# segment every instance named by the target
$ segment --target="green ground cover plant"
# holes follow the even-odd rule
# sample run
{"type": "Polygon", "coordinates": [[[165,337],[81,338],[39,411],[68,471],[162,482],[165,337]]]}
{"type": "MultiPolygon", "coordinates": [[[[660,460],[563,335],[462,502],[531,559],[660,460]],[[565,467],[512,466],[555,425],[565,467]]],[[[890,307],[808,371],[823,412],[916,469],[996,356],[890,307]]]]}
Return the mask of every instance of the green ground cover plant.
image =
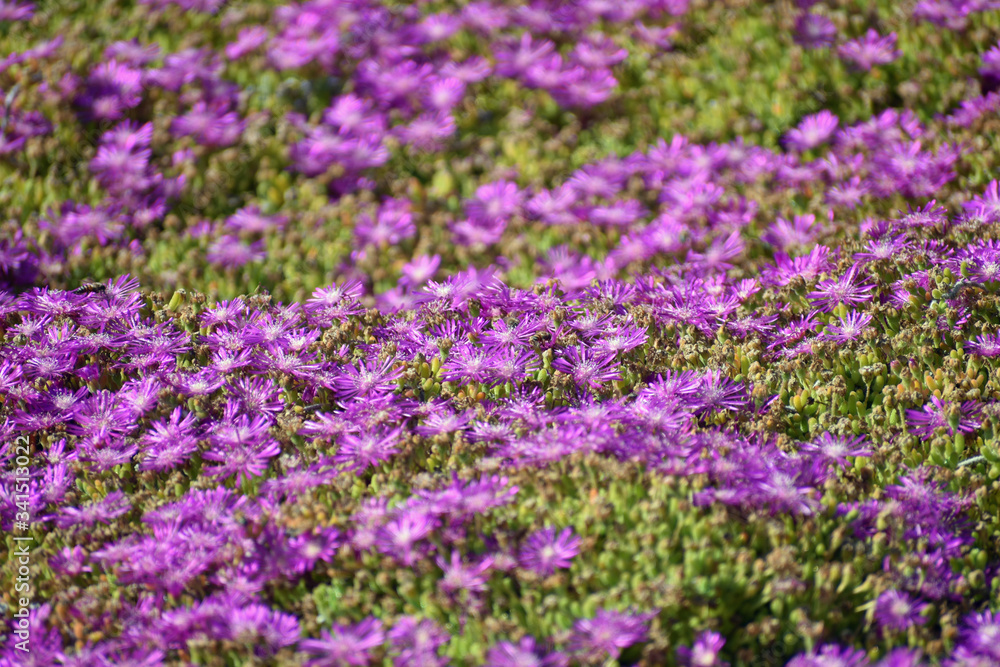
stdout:
{"type": "Polygon", "coordinates": [[[1000,664],[1000,296],[1000,156],[1000,3],[974,0],[776,2],[687,0],[454,2],[156,0],[34,3],[0,2],[0,512],[8,556],[0,565],[0,607],[6,613],[0,665],[292,665],[544,665],[958,667],[1000,664]]]}

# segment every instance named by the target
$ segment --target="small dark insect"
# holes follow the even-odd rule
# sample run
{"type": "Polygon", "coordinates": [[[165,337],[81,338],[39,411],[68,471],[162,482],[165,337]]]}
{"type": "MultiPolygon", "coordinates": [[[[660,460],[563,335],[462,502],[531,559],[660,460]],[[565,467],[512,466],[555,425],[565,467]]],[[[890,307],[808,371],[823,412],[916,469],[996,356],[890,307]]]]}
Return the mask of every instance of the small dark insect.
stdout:
{"type": "Polygon", "coordinates": [[[531,336],[529,340],[529,344],[533,346],[538,345],[544,342],[548,342],[551,338],[551,333],[547,331],[542,331],[531,336]]]}
{"type": "Polygon", "coordinates": [[[73,290],[73,292],[80,293],[102,293],[106,292],[107,288],[105,284],[100,283],[88,282],[73,290]]]}

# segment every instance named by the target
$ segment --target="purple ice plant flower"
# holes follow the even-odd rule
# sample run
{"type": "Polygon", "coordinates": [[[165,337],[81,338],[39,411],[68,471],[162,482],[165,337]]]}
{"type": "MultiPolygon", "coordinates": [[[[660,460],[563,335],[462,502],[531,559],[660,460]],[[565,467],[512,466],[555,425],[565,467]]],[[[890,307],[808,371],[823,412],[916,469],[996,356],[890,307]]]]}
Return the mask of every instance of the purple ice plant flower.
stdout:
{"type": "Polygon", "coordinates": [[[333,458],[334,463],[341,465],[347,465],[347,470],[353,470],[359,475],[363,474],[367,469],[388,459],[398,451],[402,432],[402,427],[394,429],[378,429],[358,434],[347,434],[342,437],[339,449],[333,458]]]}
{"type": "Polygon", "coordinates": [[[909,649],[900,647],[892,650],[881,660],[874,667],[927,667],[923,659],[923,655],[920,650],[909,649]]]}
{"type": "Polygon", "coordinates": [[[104,121],[121,119],[127,111],[139,105],[142,99],[143,92],[142,71],[112,59],[96,66],[90,73],[86,81],[85,91],[77,100],[77,104],[84,110],[84,114],[89,120],[104,121]]]}
{"type": "Polygon", "coordinates": [[[402,276],[400,280],[400,284],[405,287],[410,289],[422,286],[434,276],[441,264],[441,259],[440,255],[427,256],[427,254],[414,258],[401,268],[402,276]]]}
{"type": "Polygon", "coordinates": [[[281,230],[287,223],[287,218],[283,216],[264,215],[258,206],[248,206],[240,209],[226,219],[224,227],[238,233],[264,233],[276,230],[281,230]]]}
{"type": "Polygon", "coordinates": [[[710,631],[703,631],[697,638],[695,642],[690,648],[682,646],[677,649],[678,664],[682,667],[728,667],[729,663],[721,660],[719,655],[726,641],[720,634],[710,631]]]}
{"type": "Polygon", "coordinates": [[[816,217],[810,213],[809,215],[796,215],[791,222],[779,216],[775,222],[762,236],[762,240],[786,252],[795,245],[806,247],[812,245],[823,230],[822,225],[816,224],[816,217]]]}
{"type": "Polygon", "coordinates": [[[523,195],[515,183],[503,180],[481,186],[476,191],[475,195],[464,203],[465,212],[471,219],[479,221],[486,221],[505,220],[519,211],[523,199],[523,195]]]}
{"type": "Polygon", "coordinates": [[[439,650],[450,638],[447,632],[431,619],[419,620],[412,616],[400,617],[388,634],[394,656],[393,664],[402,667],[445,667],[448,663],[448,658],[438,655],[439,650]]]}
{"type": "Polygon", "coordinates": [[[420,541],[428,537],[439,525],[438,519],[424,511],[418,510],[401,510],[397,516],[391,519],[377,530],[376,537],[376,544],[380,552],[397,559],[405,566],[412,567],[418,558],[423,555],[417,546],[420,541]]]}
{"type": "Polygon", "coordinates": [[[698,413],[703,413],[718,410],[739,410],[746,406],[749,401],[744,384],[735,381],[725,376],[721,370],[707,371],[701,378],[697,392],[692,396],[691,405],[698,413]]]}
{"type": "Polygon", "coordinates": [[[839,324],[829,324],[826,329],[826,333],[820,335],[820,340],[826,340],[841,344],[856,340],[868,329],[873,318],[870,314],[858,311],[850,311],[846,317],[839,318],[839,324]]]}
{"type": "Polygon", "coordinates": [[[354,625],[333,624],[330,631],[322,630],[319,639],[304,639],[299,642],[299,649],[311,656],[305,664],[309,667],[340,667],[347,665],[362,667],[371,661],[371,651],[382,645],[385,640],[382,621],[370,617],[354,625]]]}
{"type": "Polygon", "coordinates": [[[865,436],[850,437],[846,436],[835,436],[827,432],[810,442],[804,443],[800,446],[800,451],[816,456],[827,462],[836,463],[845,469],[849,464],[848,457],[871,457],[871,448],[867,445],[865,436]]]}
{"type": "Polygon", "coordinates": [[[857,69],[863,71],[870,71],[874,66],[891,63],[902,55],[901,51],[895,49],[897,37],[895,32],[883,37],[875,29],[870,29],[863,37],[846,42],[838,50],[838,55],[857,69]]]}
{"type": "Polygon", "coordinates": [[[530,636],[525,636],[516,645],[511,642],[503,641],[491,647],[487,653],[485,667],[569,667],[569,656],[557,651],[547,652],[537,644],[534,638],[530,636]]]}
{"type": "Polygon", "coordinates": [[[872,297],[871,292],[876,289],[874,284],[868,283],[859,277],[860,266],[855,264],[839,278],[821,281],[815,290],[807,295],[814,305],[824,312],[829,312],[839,305],[843,304],[854,306],[870,301],[872,297]]]}
{"type": "Polygon", "coordinates": [[[207,250],[206,259],[211,263],[223,268],[238,268],[250,263],[262,261],[266,258],[266,252],[264,242],[260,240],[251,242],[247,242],[232,234],[226,234],[213,241],[207,250]]]}
{"type": "Polygon", "coordinates": [[[844,647],[834,644],[827,644],[807,653],[800,654],[787,663],[786,667],[868,667],[869,663],[865,651],[851,647],[844,647]]]}
{"type": "Polygon", "coordinates": [[[185,462],[198,448],[199,432],[196,426],[196,415],[192,413],[185,414],[179,405],[172,411],[168,421],[160,420],[152,424],[152,430],[146,433],[140,442],[145,456],[139,466],[140,470],[164,471],[173,469],[185,462]]]}
{"type": "Polygon", "coordinates": [[[85,505],[81,508],[69,507],[63,507],[60,511],[60,515],[56,522],[57,526],[63,529],[82,524],[87,527],[91,527],[97,523],[109,523],[114,519],[127,513],[131,508],[131,503],[122,491],[113,491],[103,499],[85,505]]]}
{"type": "Polygon", "coordinates": [[[87,572],[90,572],[92,568],[86,564],[88,556],[79,545],[72,547],[64,547],[52,557],[49,560],[49,564],[55,572],[63,576],[74,577],[87,572]]]}
{"type": "Polygon", "coordinates": [[[360,363],[357,367],[351,365],[344,367],[341,374],[335,377],[333,384],[340,397],[361,399],[378,397],[390,393],[396,389],[396,381],[403,373],[402,368],[396,368],[396,361],[393,357],[382,360],[375,359],[360,363]]]}
{"type": "Polygon", "coordinates": [[[343,542],[340,531],[333,527],[322,529],[317,529],[294,537],[288,540],[288,552],[292,566],[291,570],[298,575],[311,571],[319,560],[329,562],[343,542]]]}
{"type": "Polygon", "coordinates": [[[552,368],[570,376],[577,386],[599,390],[602,383],[620,379],[618,367],[615,363],[616,354],[612,352],[600,352],[584,347],[576,347],[565,350],[562,357],[557,358],[552,361],[552,368]]]}
{"type": "MultiPolygon", "coordinates": [[[[964,627],[961,637],[964,647],[970,654],[989,659],[996,663],[1000,661],[1000,614],[988,610],[983,612],[970,614],[964,618],[964,627]]],[[[953,666],[958,667],[958,663],[953,666]]]]}
{"type": "Polygon", "coordinates": [[[32,18],[35,8],[35,4],[31,2],[24,2],[17,0],[4,0],[0,5],[0,22],[7,21],[13,22],[16,21],[26,21],[32,18]]]}
{"type": "Polygon", "coordinates": [[[490,573],[494,564],[494,558],[490,556],[485,556],[477,562],[464,562],[459,552],[453,551],[450,556],[450,560],[446,561],[439,555],[436,560],[437,564],[443,571],[444,575],[440,582],[442,589],[449,593],[458,593],[464,591],[470,593],[477,593],[487,590],[490,573]]]}
{"type": "Polygon", "coordinates": [[[875,622],[880,628],[894,632],[903,632],[912,626],[925,624],[926,620],[920,613],[929,605],[922,602],[915,601],[910,595],[902,591],[894,590],[887,590],[877,598],[874,608],[874,616],[875,622]]]}
{"type": "Polygon", "coordinates": [[[949,435],[955,435],[956,431],[968,434],[974,432],[982,425],[978,417],[982,408],[978,402],[970,400],[957,404],[932,396],[930,401],[920,409],[907,409],[906,414],[908,423],[912,432],[921,437],[926,438],[933,436],[938,428],[944,428],[949,435]]]}
{"type": "Polygon", "coordinates": [[[521,549],[519,559],[521,566],[543,576],[550,576],[558,569],[565,569],[571,566],[573,557],[577,556],[582,540],[574,534],[572,528],[565,528],[557,535],[555,529],[550,526],[531,535],[521,549]]]}
{"type": "Polygon", "coordinates": [[[264,26],[252,26],[242,29],[239,33],[236,40],[226,45],[224,52],[226,56],[229,60],[237,60],[241,58],[264,45],[270,36],[269,31],[264,26]]]}
{"type": "Polygon", "coordinates": [[[267,468],[271,459],[279,454],[281,450],[280,444],[269,432],[271,421],[262,414],[252,417],[242,414],[231,421],[218,424],[214,429],[209,439],[212,448],[203,455],[205,459],[219,464],[206,467],[205,472],[210,476],[218,476],[225,479],[235,475],[238,482],[262,476],[267,468]]]}
{"type": "Polygon", "coordinates": [[[621,612],[603,609],[599,609],[594,618],[578,619],[574,625],[569,643],[569,650],[582,658],[590,660],[600,660],[617,659],[623,650],[635,644],[645,641],[648,635],[647,624],[658,612],[638,614],[631,612],[621,612]]]}
{"type": "Polygon", "coordinates": [[[993,334],[986,334],[979,336],[973,341],[966,341],[965,348],[968,353],[985,357],[995,357],[1000,356],[1000,334],[995,333],[993,334]]]}
{"type": "Polygon", "coordinates": [[[785,144],[794,151],[803,152],[821,145],[832,137],[839,123],[837,116],[825,110],[818,113],[805,117],[797,127],[787,133],[784,138],[785,144]]]}
{"type": "Polygon", "coordinates": [[[810,13],[803,13],[796,19],[795,30],[795,42],[807,49],[819,49],[831,47],[835,42],[838,32],[836,27],[830,19],[820,14],[810,13]]]}

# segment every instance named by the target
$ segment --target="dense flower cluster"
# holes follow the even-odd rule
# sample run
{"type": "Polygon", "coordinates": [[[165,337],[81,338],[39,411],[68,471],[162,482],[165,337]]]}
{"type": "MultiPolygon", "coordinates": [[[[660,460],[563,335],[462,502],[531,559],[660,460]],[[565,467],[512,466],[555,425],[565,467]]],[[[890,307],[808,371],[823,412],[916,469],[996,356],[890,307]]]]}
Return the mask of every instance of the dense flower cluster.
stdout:
{"type": "MultiPolygon", "coordinates": [[[[152,0],[121,5],[98,3],[141,31],[87,27],[58,7],[0,1],[0,38],[11,52],[0,64],[0,203],[9,219],[0,230],[0,529],[34,538],[30,656],[4,634],[0,665],[588,665],[968,666],[999,663],[1000,528],[1000,310],[1000,181],[994,179],[1000,91],[999,3],[974,0],[897,3],[734,3],[679,0],[417,3],[152,0]],[[746,76],[714,89],[724,63],[746,76]]],[[[13,591],[14,561],[0,566],[2,590],[13,591]]]]}

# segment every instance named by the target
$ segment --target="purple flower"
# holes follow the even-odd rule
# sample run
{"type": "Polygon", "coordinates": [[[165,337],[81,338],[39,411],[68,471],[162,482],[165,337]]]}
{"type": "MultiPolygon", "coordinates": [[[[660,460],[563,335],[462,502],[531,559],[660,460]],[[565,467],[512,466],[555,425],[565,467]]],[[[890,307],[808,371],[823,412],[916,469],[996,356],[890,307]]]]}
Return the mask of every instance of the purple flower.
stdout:
{"type": "Polygon", "coordinates": [[[945,401],[933,395],[931,401],[920,409],[908,409],[906,413],[907,419],[913,433],[921,437],[932,437],[938,428],[944,428],[949,435],[954,435],[957,430],[963,433],[971,433],[977,430],[981,424],[977,418],[981,410],[981,405],[975,401],[965,401],[960,404],[945,401]]]}
{"type": "Polygon", "coordinates": [[[710,412],[716,410],[738,410],[747,405],[749,401],[743,384],[734,381],[727,377],[719,370],[712,370],[702,376],[699,388],[692,398],[692,406],[699,412],[710,412]]]}
{"type": "Polygon", "coordinates": [[[565,528],[557,535],[554,528],[548,527],[531,535],[521,549],[519,557],[519,561],[522,567],[529,569],[542,576],[549,576],[559,569],[570,568],[572,560],[579,552],[581,540],[578,536],[574,535],[572,528],[565,528]]]}
{"type": "Polygon", "coordinates": [[[926,663],[922,661],[922,652],[919,650],[914,650],[903,648],[897,648],[890,651],[883,659],[876,663],[876,667],[925,667],[926,663]]]}
{"type": "Polygon", "coordinates": [[[405,124],[393,128],[393,133],[403,144],[411,146],[422,151],[440,151],[445,145],[445,141],[455,133],[457,127],[453,115],[444,111],[439,110],[422,114],[405,124]]]}
{"type": "Polygon", "coordinates": [[[0,22],[7,21],[25,21],[31,19],[34,14],[35,4],[30,2],[21,2],[17,0],[6,0],[0,4],[0,22]]]}
{"type": "Polygon", "coordinates": [[[281,450],[280,443],[269,434],[270,421],[261,414],[251,418],[246,415],[239,415],[233,421],[216,426],[210,438],[213,448],[203,455],[206,460],[218,462],[219,465],[206,467],[205,472],[210,476],[220,476],[224,478],[236,475],[238,481],[262,476],[268,465],[270,459],[278,455],[281,450]]]}
{"type": "Polygon", "coordinates": [[[680,30],[680,24],[673,24],[661,27],[647,25],[640,21],[633,22],[634,37],[638,40],[648,45],[668,52],[673,46],[673,38],[680,30]]]}
{"type": "Polygon", "coordinates": [[[969,278],[979,283],[984,283],[1000,281],[1000,244],[993,240],[989,239],[974,243],[960,250],[955,259],[954,263],[960,268],[964,265],[967,270],[969,278]]]}
{"type": "Polygon", "coordinates": [[[380,552],[398,559],[407,567],[413,566],[420,553],[414,549],[416,544],[430,535],[437,528],[439,521],[427,513],[419,510],[405,510],[400,512],[398,516],[390,520],[378,529],[376,536],[376,543],[380,552]]]}
{"type": "Polygon", "coordinates": [[[988,92],[996,89],[997,82],[1000,82],[1000,43],[983,54],[982,59],[982,65],[979,69],[980,74],[989,81],[990,85],[988,92]]]}
{"type": "Polygon", "coordinates": [[[405,287],[412,289],[423,285],[434,276],[441,263],[441,259],[440,255],[427,256],[428,255],[422,255],[413,259],[401,268],[402,276],[400,280],[400,284],[405,287]]]}
{"type": "Polygon", "coordinates": [[[21,365],[16,363],[12,360],[4,360],[0,365],[0,393],[6,393],[12,391],[21,384],[23,374],[21,365]]]}
{"type": "Polygon", "coordinates": [[[903,632],[912,626],[925,624],[926,620],[920,613],[929,605],[914,601],[907,593],[895,590],[887,590],[880,595],[875,603],[874,614],[875,622],[880,628],[896,632],[903,632]]]}
{"type": "Polygon", "coordinates": [[[836,280],[825,280],[819,283],[816,289],[807,295],[814,304],[824,312],[828,312],[841,304],[853,306],[870,301],[872,297],[870,293],[875,289],[875,285],[863,282],[858,278],[859,265],[855,264],[844,274],[836,280]]]}
{"type": "Polygon", "coordinates": [[[442,366],[441,379],[445,381],[468,381],[481,382],[485,380],[494,360],[500,354],[492,350],[468,344],[454,346],[449,352],[448,359],[442,366]]]}
{"type": "Polygon", "coordinates": [[[569,650],[587,659],[598,660],[617,659],[623,650],[635,644],[645,641],[648,635],[647,624],[657,613],[636,614],[599,609],[593,619],[578,619],[573,627],[573,631],[569,643],[569,650]]]}
{"type": "Polygon", "coordinates": [[[60,515],[55,523],[61,528],[67,528],[82,524],[90,528],[96,523],[103,523],[108,524],[114,519],[127,513],[131,508],[131,503],[122,491],[113,491],[101,500],[90,503],[81,508],[65,507],[60,510],[60,515]]]}
{"type": "Polygon", "coordinates": [[[614,352],[603,353],[583,347],[565,349],[564,356],[552,361],[552,368],[571,376],[578,387],[589,387],[596,390],[600,389],[602,383],[620,379],[618,366],[614,363],[616,356],[614,352]]]}
{"type": "Polygon", "coordinates": [[[455,432],[466,428],[472,416],[465,414],[439,413],[431,415],[424,419],[423,423],[415,429],[417,433],[426,436],[431,436],[455,432]]]}
{"type": "Polygon", "coordinates": [[[234,232],[257,233],[264,233],[282,229],[287,223],[287,219],[283,216],[273,216],[263,215],[259,207],[255,206],[247,206],[238,210],[225,221],[224,226],[234,232]]]}
{"type": "Polygon", "coordinates": [[[206,368],[191,373],[167,375],[166,381],[182,395],[190,397],[211,395],[225,384],[225,378],[213,368],[206,368]]]}
{"type": "Polygon", "coordinates": [[[231,60],[237,60],[260,47],[267,41],[270,36],[268,30],[262,26],[251,26],[241,30],[237,37],[236,41],[228,44],[225,48],[226,57],[231,60]]]}
{"type": "Polygon", "coordinates": [[[417,42],[422,44],[443,41],[462,28],[462,21],[459,17],[446,13],[439,13],[426,16],[418,25],[414,27],[413,34],[417,42]]]}
{"type": "Polygon", "coordinates": [[[971,653],[992,659],[995,662],[1000,662],[1000,615],[988,610],[980,613],[972,613],[965,617],[964,622],[965,627],[962,634],[962,640],[966,649],[971,653]]]}
{"type": "Polygon", "coordinates": [[[830,249],[825,246],[815,246],[807,255],[793,259],[783,252],[775,252],[774,267],[765,267],[762,273],[762,278],[765,282],[781,286],[787,285],[797,278],[801,278],[808,282],[830,268],[831,264],[829,257],[830,249]]]}
{"type": "Polygon", "coordinates": [[[838,343],[846,343],[857,339],[864,331],[868,329],[873,317],[870,314],[858,311],[850,311],[846,317],[839,318],[839,324],[835,325],[828,325],[826,329],[826,333],[820,335],[819,339],[831,341],[838,343]]]}
{"type": "Polygon", "coordinates": [[[494,560],[492,556],[486,556],[477,563],[464,563],[459,552],[453,551],[450,557],[450,561],[445,561],[441,556],[437,556],[437,564],[445,573],[439,584],[445,592],[453,593],[464,591],[471,593],[478,593],[486,590],[490,571],[493,567],[494,560]]]}
{"type": "Polygon", "coordinates": [[[834,44],[838,32],[836,27],[830,19],[820,14],[804,13],[797,18],[795,26],[795,42],[807,49],[818,49],[830,47],[834,44]]]}
{"type": "Polygon", "coordinates": [[[125,194],[131,190],[145,190],[150,184],[149,162],[151,155],[152,124],[148,123],[139,128],[130,122],[124,122],[113,130],[105,133],[95,156],[90,163],[90,169],[97,177],[103,187],[114,193],[125,194]]]}
{"type": "Polygon", "coordinates": [[[336,471],[330,470],[323,470],[321,465],[315,464],[307,469],[287,469],[281,477],[268,479],[261,486],[261,492],[267,495],[276,501],[280,499],[294,500],[297,496],[303,494],[311,488],[328,484],[336,475],[336,471]]]}
{"type": "Polygon", "coordinates": [[[370,617],[354,625],[342,625],[334,623],[330,631],[322,630],[320,639],[304,639],[299,642],[299,649],[313,657],[305,664],[309,667],[340,667],[347,665],[362,667],[370,662],[372,649],[379,647],[385,640],[382,621],[370,617]]]}
{"type": "Polygon", "coordinates": [[[858,69],[864,71],[869,71],[875,66],[889,63],[897,59],[903,53],[895,48],[897,37],[895,31],[882,38],[875,29],[869,29],[865,36],[845,43],[838,50],[838,55],[858,69]]]}
{"type": "Polygon", "coordinates": [[[349,470],[354,470],[360,475],[370,467],[388,459],[398,451],[399,444],[402,428],[391,430],[380,429],[359,434],[348,434],[342,437],[339,449],[333,459],[336,464],[347,464],[349,470]]]}
{"type": "Polygon", "coordinates": [[[357,301],[363,295],[363,288],[359,281],[351,280],[338,285],[316,289],[306,303],[305,309],[310,319],[311,324],[319,326],[330,326],[353,315],[359,314],[365,310],[357,301]]]}
{"type": "Polygon", "coordinates": [[[315,529],[310,532],[299,535],[289,540],[288,546],[293,564],[292,570],[299,575],[311,571],[319,560],[329,562],[342,543],[341,535],[338,529],[332,527],[323,529],[315,529]]]}
{"type": "Polygon", "coordinates": [[[793,150],[801,152],[814,148],[824,143],[832,137],[839,123],[837,116],[825,110],[816,114],[805,117],[796,128],[788,132],[784,138],[785,144],[793,150]]]}
{"type": "Polygon", "coordinates": [[[396,361],[393,357],[381,361],[373,360],[363,363],[359,367],[347,366],[343,369],[343,374],[334,379],[334,386],[338,392],[339,396],[346,398],[373,398],[393,392],[396,388],[396,379],[403,375],[403,370],[394,368],[396,361]]]}
{"type": "Polygon", "coordinates": [[[895,258],[911,246],[907,243],[905,235],[901,234],[897,235],[884,234],[868,242],[866,247],[867,252],[855,253],[853,257],[866,263],[881,260],[887,260],[895,258]]]}
{"type": "Polygon", "coordinates": [[[728,667],[729,663],[719,659],[719,654],[726,640],[716,632],[708,631],[702,631],[691,648],[683,646],[677,649],[678,662],[683,667],[728,667]]]}
{"type": "Polygon", "coordinates": [[[87,554],[83,550],[79,545],[72,548],[66,546],[49,559],[49,565],[56,572],[62,576],[69,577],[74,577],[87,572],[91,572],[92,568],[85,564],[88,558],[87,554]]]}
{"type": "Polygon", "coordinates": [[[567,667],[570,659],[566,655],[556,651],[547,653],[537,645],[535,639],[530,636],[526,636],[516,645],[510,642],[504,641],[493,646],[487,653],[485,663],[486,667],[567,667]]]}
{"type": "Polygon", "coordinates": [[[816,224],[816,217],[810,214],[801,216],[795,215],[792,222],[778,216],[775,222],[761,238],[765,241],[784,251],[788,251],[791,246],[808,246],[813,245],[816,239],[823,231],[821,226],[816,224]]]}
{"type": "Polygon", "coordinates": [[[222,236],[213,242],[208,249],[206,257],[209,262],[224,268],[237,268],[252,262],[262,261],[267,256],[263,241],[257,241],[249,243],[232,234],[222,236]]]}
{"type": "Polygon", "coordinates": [[[755,495],[755,505],[768,507],[772,513],[784,512],[809,516],[813,514],[818,504],[815,498],[817,491],[808,476],[801,473],[793,474],[779,469],[768,471],[766,478],[755,483],[752,489],[755,495]]]}
{"type": "Polygon", "coordinates": [[[849,465],[848,457],[869,457],[871,453],[871,448],[864,444],[866,440],[865,436],[850,437],[844,436],[835,436],[829,433],[825,433],[814,441],[802,444],[799,450],[819,457],[827,462],[834,462],[845,468],[849,465]]]}
{"type": "Polygon", "coordinates": [[[282,390],[273,380],[266,378],[251,378],[241,377],[226,385],[226,389],[240,403],[240,409],[249,416],[255,416],[260,415],[273,420],[284,409],[285,405],[282,395],[282,390]]]}
{"type": "Polygon", "coordinates": [[[381,205],[374,221],[369,215],[364,214],[359,217],[355,225],[355,235],[361,247],[368,244],[379,246],[396,245],[405,239],[410,238],[416,234],[416,227],[413,222],[413,218],[408,201],[389,199],[381,205]]]}
{"type": "Polygon", "coordinates": [[[449,634],[431,619],[418,620],[411,616],[400,617],[388,635],[394,653],[393,664],[402,667],[444,667],[448,662],[448,658],[438,655],[438,649],[450,639],[449,634]]]}
{"type": "MultiPolygon", "coordinates": [[[[496,72],[501,76],[514,78],[522,75],[534,64],[554,52],[555,46],[550,40],[542,40],[536,43],[530,32],[524,32],[518,42],[498,45],[495,54],[497,65],[496,72]]],[[[473,6],[487,3],[474,3],[466,7],[466,11],[471,11],[473,6]]]]}
{"type": "Polygon", "coordinates": [[[113,60],[95,66],[89,75],[86,84],[86,92],[77,99],[77,103],[85,109],[85,115],[91,120],[99,121],[106,120],[116,120],[123,117],[124,112],[139,105],[142,99],[142,72],[113,60]]]}
{"type": "Polygon", "coordinates": [[[501,180],[481,186],[475,191],[475,196],[465,201],[464,206],[466,214],[472,219],[478,221],[485,221],[506,220],[519,211],[523,196],[516,184],[505,180],[501,180]]]}
{"type": "MultiPolygon", "coordinates": [[[[439,70],[442,75],[447,76],[454,77],[466,83],[475,83],[484,80],[492,74],[492,67],[489,62],[479,56],[475,56],[459,62],[451,60],[447,61],[439,70]]],[[[482,7],[484,3],[470,3],[469,7],[476,5],[482,7]]]]}
{"type": "Polygon", "coordinates": [[[74,248],[81,240],[94,239],[99,245],[104,246],[120,238],[125,230],[117,207],[92,207],[85,205],[74,205],[68,201],[63,208],[63,213],[56,221],[41,220],[40,226],[48,230],[62,248],[74,248]]]}
{"type": "Polygon", "coordinates": [[[612,199],[622,190],[628,175],[609,163],[600,163],[582,167],[571,175],[563,187],[580,199],[590,199],[597,198],[612,199]]]}
{"type": "Polygon", "coordinates": [[[791,660],[785,667],[867,667],[869,663],[865,651],[849,647],[844,647],[834,644],[828,644],[821,647],[818,651],[814,650],[806,654],[800,654],[791,660]]]}
{"type": "Polygon", "coordinates": [[[617,201],[611,204],[593,206],[588,209],[586,219],[594,225],[606,227],[619,227],[626,228],[632,225],[645,216],[647,212],[640,202],[631,200],[617,201]]]}
{"type": "Polygon", "coordinates": [[[121,437],[135,428],[127,420],[123,420],[118,412],[114,395],[106,391],[101,391],[88,399],[85,405],[80,408],[75,417],[76,424],[70,427],[70,431],[92,441],[96,441],[110,438],[121,437]]]}

